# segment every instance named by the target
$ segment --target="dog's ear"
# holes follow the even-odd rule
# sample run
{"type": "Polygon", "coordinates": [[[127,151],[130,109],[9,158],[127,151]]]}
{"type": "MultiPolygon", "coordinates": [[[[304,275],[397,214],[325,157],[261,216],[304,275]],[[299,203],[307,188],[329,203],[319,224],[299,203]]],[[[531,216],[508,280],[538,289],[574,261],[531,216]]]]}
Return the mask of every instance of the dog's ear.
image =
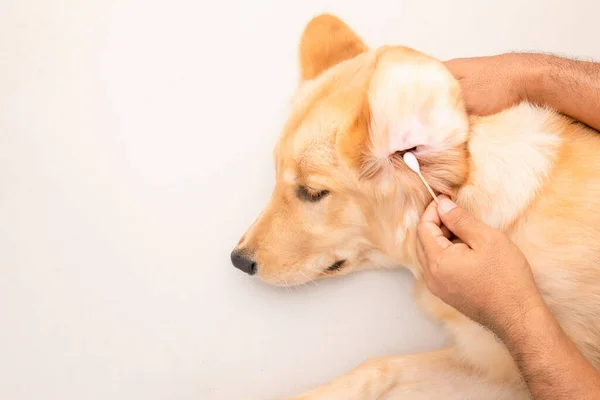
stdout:
{"type": "MultiPolygon", "coordinates": [[[[398,153],[419,146],[419,159],[430,169],[435,166],[437,177],[450,179],[443,170],[448,164],[462,165],[466,159],[465,146],[469,130],[468,118],[465,111],[459,84],[442,63],[428,56],[406,48],[396,48],[388,47],[380,50],[366,93],[362,96],[364,105],[358,115],[354,129],[348,130],[338,141],[338,148],[348,165],[356,169],[362,179],[368,179],[384,171],[390,172],[398,168],[407,169],[398,153]]],[[[449,173],[453,169],[448,167],[449,173]]]]}
{"type": "Polygon", "coordinates": [[[342,21],[338,18],[330,14],[322,14],[315,17],[307,24],[302,35],[299,48],[299,52],[301,75],[302,80],[309,80],[313,79],[329,68],[345,60],[350,59],[366,51],[367,47],[359,37],[342,21]]]}

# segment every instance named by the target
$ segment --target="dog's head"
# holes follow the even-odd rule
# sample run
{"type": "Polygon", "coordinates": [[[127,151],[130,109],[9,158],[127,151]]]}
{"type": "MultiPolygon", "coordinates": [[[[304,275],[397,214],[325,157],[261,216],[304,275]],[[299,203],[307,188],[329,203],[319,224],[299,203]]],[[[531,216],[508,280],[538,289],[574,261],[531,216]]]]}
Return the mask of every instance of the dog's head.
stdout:
{"type": "Polygon", "coordinates": [[[240,241],[230,257],[236,267],[274,285],[293,285],[319,278],[347,273],[361,268],[405,266],[418,273],[415,245],[415,233],[420,213],[432,199],[416,174],[403,163],[402,154],[408,150],[413,151],[421,163],[422,173],[436,192],[452,195],[467,180],[468,162],[467,142],[468,122],[458,83],[441,62],[409,48],[388,46],[370,50],[353,31],[336,17],[327,14],[316,17],[307,25],[300,42],[301,82],[292,104],[291,111],[274,151],[276,184],[268,204],[240,241]]]}

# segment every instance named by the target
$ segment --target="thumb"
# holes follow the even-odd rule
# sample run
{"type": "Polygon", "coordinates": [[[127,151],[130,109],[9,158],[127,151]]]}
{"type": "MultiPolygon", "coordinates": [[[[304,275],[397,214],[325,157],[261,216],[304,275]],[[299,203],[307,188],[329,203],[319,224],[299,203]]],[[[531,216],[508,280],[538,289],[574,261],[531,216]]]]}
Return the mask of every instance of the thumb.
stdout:
{"type": "Polygon", "coordinates": [[[465,210],[453,202],[448,198],[441,198],[438,207],[438,212],[441,221],[449,230],[470,247],[472,248],[485,240],[486,235],[492,228],[477,219],[465,210]]]}

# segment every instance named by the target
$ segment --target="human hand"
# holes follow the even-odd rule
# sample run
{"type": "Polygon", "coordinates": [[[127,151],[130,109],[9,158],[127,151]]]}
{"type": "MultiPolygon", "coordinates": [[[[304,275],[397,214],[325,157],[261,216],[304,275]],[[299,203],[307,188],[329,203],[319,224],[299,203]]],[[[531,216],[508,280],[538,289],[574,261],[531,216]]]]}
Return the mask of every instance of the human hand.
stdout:
{"type": "Polygon", "coordinates": [[[527,92],[528,80],[535,78],[536,55],[530,54],[514,54],[508,53],[492,56],[465,58],[458,58],[447,61],[445,65],[460,83],[468,113],[483,116],[496,113],[517,104],[527,98],[527,92]]]}
{"type": "Polygon", "coordinates": [[[522,252],[505,234],[490,227],[474,217],[445,196],[439,196],[439,206],[434,201],[429,205],[422,216],[418,226],[418,256],[423,269],[424,280],[429,290],[436,296],[468,317],[498,333],[506,331],[530,310],[543,304],[528,262],[522,252]],[[446,229],[455,234],[464,243],[454,243],[449,240],[450,235],[446,229]]]}

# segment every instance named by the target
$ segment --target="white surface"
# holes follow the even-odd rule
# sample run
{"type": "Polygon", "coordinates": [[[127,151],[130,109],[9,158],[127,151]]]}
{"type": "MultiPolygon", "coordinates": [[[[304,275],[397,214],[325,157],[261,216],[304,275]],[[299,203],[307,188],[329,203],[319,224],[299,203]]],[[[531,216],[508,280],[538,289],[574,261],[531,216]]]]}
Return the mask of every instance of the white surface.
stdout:
{"type": "Polygon", "coordinates": [[[515,49],[553,51],[572,55],[599,57],[597,23],[600,7],[598,1],[520,0],[485,2],[475,0],[335,1],[160,1],[2,0],[0,8],[0,399],[266,399],[295,393],[339,375],[368,358],[388,354],[422,351],[439,347],[444,339],[435,326],[422,318],[411,301],[411,276],[401,272],[372,272],[288,290],[269,287],[231,267],[228,254],[265,203],[273,183],[272,148],[282,122],[285,105],[295,86],[297,42],[305,23],[316,13],[330,10],[345,19],[371,44],[395,43],[408,45],[442,58],[488,54],[515,49]]]}

